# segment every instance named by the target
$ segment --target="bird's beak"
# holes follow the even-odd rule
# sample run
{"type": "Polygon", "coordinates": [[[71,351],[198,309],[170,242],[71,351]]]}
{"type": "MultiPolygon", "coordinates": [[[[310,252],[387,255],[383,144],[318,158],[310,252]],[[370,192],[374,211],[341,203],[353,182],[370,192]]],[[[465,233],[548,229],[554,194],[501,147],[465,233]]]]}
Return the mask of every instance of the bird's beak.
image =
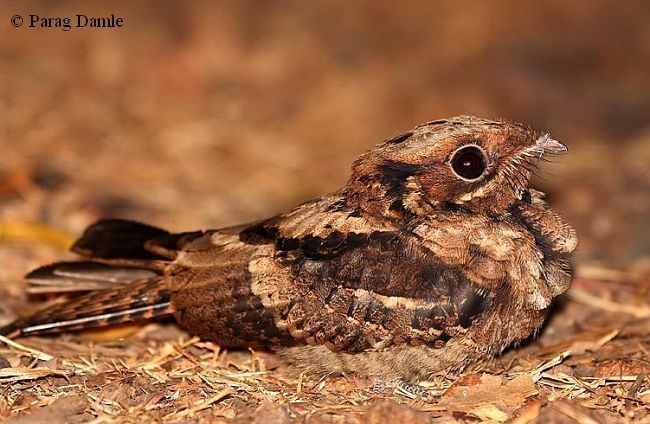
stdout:
{"type": "Polygon", "coordinates": [[[552,138],[547,134],[545,134],[537,139],[535,143],[535,149],[542,153],[546,153],[559,154],[567,152],[568,148],[562,143],[552,138]]]}

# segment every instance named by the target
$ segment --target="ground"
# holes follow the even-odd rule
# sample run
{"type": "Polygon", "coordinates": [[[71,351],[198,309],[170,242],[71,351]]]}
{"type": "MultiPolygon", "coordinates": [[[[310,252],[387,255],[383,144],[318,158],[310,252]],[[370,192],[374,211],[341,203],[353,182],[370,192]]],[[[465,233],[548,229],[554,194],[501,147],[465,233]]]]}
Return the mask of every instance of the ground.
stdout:
{"type": "Polygon", "coordinates": [[[369,147],[423,121],[464,113],[517,120],[539,127],[569,145],[570,153],[547,165],[534,185],[548,193],[548,201],[579,231],[580,245],[574,261],[576,278],[569,292],[560,299],[539,336],[459,375],[438,375],[417,391],[409,387],[382,387],[354,378],[313,379],[295,375],[269,352],[231,352],[189,336],[169,321],[135,325],[98,332],[0,341],[0,417],[11,422],[220,422],[384,422],[388,415],[398,422],[650,422],[650,122],[650,31],[647,22],[650,6],[643,2],[592,2],[588,9],[580,2],[404,2],[402,7],[380,2],[297,2],[165,3],[64,2],[48,3],[20,1],[0,4],[0,324],[30,312],[49,299],[26,297],[21,277],[33,267],[72,255],[65,251],[71,240],[96,218],[109,216],[143,220],[175,231],[220,227],[263,218],[342,185],[352,159],[369,147]],[[15,28],[9,24],[12,15],[66,16],[78,13],[124,16],[125,26],[118,30],[15,28]]]}

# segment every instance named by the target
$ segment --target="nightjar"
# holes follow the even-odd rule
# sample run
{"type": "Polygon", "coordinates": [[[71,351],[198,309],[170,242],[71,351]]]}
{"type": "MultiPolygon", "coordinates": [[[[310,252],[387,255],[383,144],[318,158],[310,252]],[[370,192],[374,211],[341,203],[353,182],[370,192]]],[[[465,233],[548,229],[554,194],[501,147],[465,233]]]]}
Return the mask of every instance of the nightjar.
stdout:
{"type": "Polygon", "coordinates": [[[172,314],[189,332],[224,346],[272,349],[298,368],[319,375],[342,373],[417,381],[442,370],[459,370],[470,363],[495,354],[535,333],[541,327],[553,299],[568,289],[571,279],[570,256],[577,244],[576,232],[545,204],[543,193],[527,187],[541,157],[566,152],[564,144],[519,124],[463,116],[428,122],[386,141],[359,157],[353,164],[350,178],[345,187],[266,220],[230,228],[174,234],[151,226],[124,220],[102,220],[89,227],[72,248],[83,261],[51,263],[26,276],[31,292],[78,292],[75,297],[6,326],[0,332],[14,337],[82,329],[172,314]]]}

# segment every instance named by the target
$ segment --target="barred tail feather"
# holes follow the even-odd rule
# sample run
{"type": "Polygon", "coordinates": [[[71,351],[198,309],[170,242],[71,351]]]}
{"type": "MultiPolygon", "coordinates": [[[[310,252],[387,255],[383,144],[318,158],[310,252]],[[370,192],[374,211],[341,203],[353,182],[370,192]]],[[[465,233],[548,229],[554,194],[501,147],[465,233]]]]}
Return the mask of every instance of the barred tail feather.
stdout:
{"type": "Polygon", "coordinates": [[[18,320],[0,330],[0,334],[11,337],[31,335],[42,335],[66,331],[87,329],[163,316],[173,313],[173,309],[170,304],[169,293],[165,287],[161,276],[149,279],[137,281],[107,289],[95,291],[52,306],[34,314],[30,317],[22,320],[18,320]]]}

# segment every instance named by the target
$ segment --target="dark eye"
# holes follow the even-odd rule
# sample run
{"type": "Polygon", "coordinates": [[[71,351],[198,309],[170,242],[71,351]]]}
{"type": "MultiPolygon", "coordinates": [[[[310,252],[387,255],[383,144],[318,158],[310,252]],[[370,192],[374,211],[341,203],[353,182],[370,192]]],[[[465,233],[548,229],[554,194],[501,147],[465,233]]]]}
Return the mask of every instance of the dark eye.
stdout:
{"type": "Polygon", "coordinates": [[[461,148],[455,152],[451,160],[451,165],[454,172],[462,178],[469,180],[474,180],[482,176],[486,168],[486,161],[483,153],[477,146],[467,146],[461,148]]]}

